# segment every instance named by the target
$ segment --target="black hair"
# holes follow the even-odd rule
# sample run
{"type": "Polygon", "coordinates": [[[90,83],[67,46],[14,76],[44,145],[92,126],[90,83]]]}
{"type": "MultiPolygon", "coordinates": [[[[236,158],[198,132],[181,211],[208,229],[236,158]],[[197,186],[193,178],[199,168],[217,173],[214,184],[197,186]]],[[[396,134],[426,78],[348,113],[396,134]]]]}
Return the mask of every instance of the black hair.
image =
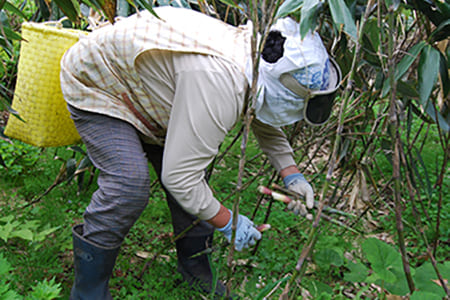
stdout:
{"type": "Polygon", "coordinates": [[[286,38],[282,36],[281,32],[277,31],[270,31],[267,37],[262,53],[261,52],[262,57],[266,62],[273,63],[277,62],[283,55],[284,51],[284,43],[286,39],[286,38]]]}

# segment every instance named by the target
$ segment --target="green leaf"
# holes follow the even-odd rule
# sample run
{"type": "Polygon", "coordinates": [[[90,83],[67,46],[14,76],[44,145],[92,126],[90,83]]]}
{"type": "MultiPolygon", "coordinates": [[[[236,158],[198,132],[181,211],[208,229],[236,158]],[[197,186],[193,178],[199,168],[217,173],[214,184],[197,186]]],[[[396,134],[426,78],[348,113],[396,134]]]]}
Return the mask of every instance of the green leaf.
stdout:
{"type": "Polygon", "coordinates": [[[400,79],[406,72],[410,67],[424,47],[427,45],[425,41],[422,41],[415,45],[414,45],[402,59],[395,69],[395,75],[394,77],[396,81],[400,80],[400,79]]]}
{"type": "Polygon", "coordinates": [[[300,34],[302,38],[306,35],[308,31],[313,30],[314,30],[315,26],[316,18],[318,12],[322,5],[322,4],[321,0],[308,0],[304,1],[304,4],[301,9],[300,32],[300,34]]]}
{"type": "Polygon", "coordinates": [[[290,278],[291,277],[287,276],[285,277],[280,279],[272,283],[267,285],[256,295],[255,300],[261,300],[266,299],[266,297],[277,285],[282,284],[290,278]]]}
{"type": "Polygon", "coordinates": [[[413,147],[414,153],[416,157],[413,163],[413,169],[420,184],[420,185],[424,186],[424,190],[426,191],[429,198],[431,199],[432,193],[432,187],[430,179],[428,173],[427,166],[424,161],[419,150],[415,147],[413,147]],[[419,162],[421,166],[421,168],[424,172],[425,178],[425,183],[423,183],[422,177],[415,164],[415,162],[419,162]]]}
{"type": "Polygon", "coordinates": [[[302,7],[303,3],[303,0],[286,0],[288,1],[284,1],[277,11],[276,18],[281,18],[286,16],[298,10],[302,7]]]}
{"type": "Polygon", "coordinates": [[[66,163],[66,176],[69,183],[73,178],[75,174],[77,167],[76,168],[77,163],[76,159],[72,158],[70,159],[68,159],[66,163]]]}
{"type": "Polygon", "coordinates": [[[440,52],[431,46],[427,44],[422,51],[419,62],[418,70],[419,86],[419,97],[421,105],[425,108],[429,105],[431,105],[429,99],[430,95],[437,80],[439,70],[440,56],[440,52]]]}
{"type": "MultiPolygon", "coordinates": [[[[146,9],[153,15],[159,19],[159,17],[153,9],[152,4],[147,2],[146,0],[134,0],[137,4],[146,9]]],[[[133,0],[129,0],[132,2],[133,4],[133,0]]]]}
{"type": "Polygon", "coordinates": [[[323,294],[333,294],[333,292],[332,288],[328,285],[316,280],[310,280],[305,282],[305,288],[310,292],[313,297],[313,299],[316,299],[320,297],[323,297],[323,294]]]}
{"type": "Polygon", "coordinates": [[[7,242],[10,236],[12,231],[13,231],[14,226],[10,223],[9,222],[2,226],[0,226],[0,238],[7,242]]]}
{"type": "Polygon", "coordinates": [[[221,2],[234,8],[238,9],[242,9],[243,8],[239,6],[235,1],[229,0],[218,0],[221,2]]]}
{"type": "Polygon", "coordinates": [[[448,71],[448,66],[447,68],[448,63],[446,58],[444,54],[440,52],[440,74],[442,82],[442,87],[444,95],[446,98],[450,90],[450,81],[448,71]]]}
{"type": "MultiPolygon", "coordinates": [[[[389,293],[392,294],[404,296],[405,295],[409,292],[409,289],[406,277],[402,266],[398,265],[397,267],[392,268],[391,272],[395,275],[396,279],[395,281],[391,283],[387,282],[384,283],[384,286],[389,293]]],[[[413,274],[415,273],[414,269],[411,267],[410,269],[413,274]]],[[[378,282],[378,284],[382,284],[382,282],[378,282]]]]}
{"type": "Polygon", "coordinates": [[[433,293],[420,291],[416,291],[411,295],[410,300],[440,300],[443,298],[433,293]]]}
{"type": "MultiPolygon", "coordinates": [[[[10,12],[27,20],[27,18],[25,14],[19,9],[12,4],[6,1],[4,4],[3,8],[6,10],[10,11],[10,12]]],[[[0,6],[1,8],[1,4],[0,6]]]]}
{"type": "Polygon", "coordinates": [[[35,235],[33,241],[38,242],[43,241],[47,235],[48,235],[54,232],[60,228],[60,226],[56,226],[58,227],[53,227],[39,232],[36,234],[35,235]]]}
{"type": "Polygon", "coordinates": [[[357,40],[357,31],[355,23],[349,9],[346,4],[344,0],[329,0],[329,3],[332,17],[335,24],[338,28],[342,25],[344,25],[343,30],[351,37],[355,40],[357,40]]]}
{"type": "Polygon", "coordinates": [[[3,277],[11,271],[12,269],[11,265],[3,255],[3,254],[0,253],[0,276],[3,277]]]}
{"type": "Polygon", "coordinates": [[[355,263],[351,262],[347,262],[346,267],[351,271],[349,272],[344,273],[344,278],[346,281],[355,282],[364,282],[367,277],[369,273],[369,269],[364,265],[360,262],[355,263]]]}
{"type": "Polygon", "coordinates": [[[400,255],[394,248],[387,244],[375,238],[369,238],[362,243],[362,248],[367,258],[370,263],[373,270],[378,275],[380,279],[386,282],[391,283],[395,282],[397,278],[391,270],[395,267],[401,266],[401,259],[400,255]]]}
{"type": "Polygon", "coordinates": [[[22,230],[13,231],[10,236],[12,237],[16,237],[31,241],[33,240],[33,233],[28,229],[20,229],[22,230]]]}
{"type": "Polygon", "coordinates": [[[315,263],[321,268],[325,269],[329,269],[331,265],[337,266],[341,266],[343,263],[343,259],[341,255],[336,251],[333,249],[329,248],[325,248],[317,251],[314,256],[315,263]]]}
{"type": "MultiPolygon", "coordinates": [[[[415,273],[413,277],[416,287],[419,291],[426,292],[438,295],[440,297],[444,297],[445,293],[442,287],[438,285],[438,278],[434,269],[431,263],[428,262],[417,268],[415,273]]],[[[444,279],[445,280],[450,280],[450,262],[446,262],[443,264],[437,264],[437,267],[444,279]]]]}
{"type": "Polygon", "coordinates": [[[80,7],[78,3],[79,2],[68,0],[54,0],[56,4],[72,22],[77,23],[78,23],[79,19],[80,11],[80,7]]]}

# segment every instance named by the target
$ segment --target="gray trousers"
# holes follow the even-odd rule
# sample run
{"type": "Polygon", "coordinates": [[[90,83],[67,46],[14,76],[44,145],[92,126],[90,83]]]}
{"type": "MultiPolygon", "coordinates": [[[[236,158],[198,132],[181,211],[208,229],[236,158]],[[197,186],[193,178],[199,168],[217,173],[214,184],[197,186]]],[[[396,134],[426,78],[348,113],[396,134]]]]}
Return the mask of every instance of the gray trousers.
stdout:
{"type": "MultiPolygon", "coordinates": [[[[68,105],[72,118],[86,148],[90,159],[99,172],[98,181],[98,188],[93,194],[90,203],[84,212],[84,230],[83,236],[89,240],[105,247],[114,247],[120,245],[130,229],[139,217],[149,201],[150,180],[149,171],[149,161],[153,166],[156,172],[160,177],[162,165],[163,147],[143,143],[139,137],[137,130],[130,124],[124,121],[103,115],[80,110],[68,105]]],[[[166,197],[171,214],[174,233],[176,236],[198,218],[185,212],[167,190],[163,187],[166,193],[166,197]]],[[[201,222],[187,233],[186,237],[196,237],[209,235],[214,231],[214,227],[205,221],[201,222]]]]}

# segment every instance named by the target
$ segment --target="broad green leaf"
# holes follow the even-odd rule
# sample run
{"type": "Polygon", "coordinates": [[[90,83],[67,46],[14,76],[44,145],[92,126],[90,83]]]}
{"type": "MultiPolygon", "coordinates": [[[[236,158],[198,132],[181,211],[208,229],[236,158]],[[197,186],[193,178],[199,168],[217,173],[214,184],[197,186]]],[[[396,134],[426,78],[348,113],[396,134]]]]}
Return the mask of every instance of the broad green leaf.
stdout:
{"type": "Polygon", "coordinates": [[[337,266],[341,266],[343,263],[343,259],[341,255],[336,251],[333,249],[329,248],[325,248],[317,251],[314,256],[315,263],[321,268],[325,269],[329,269],[332,265],[337,266]]]}
{"type": "Polygon", "coordinates": [[[33,240],[33,233],[28,229],[20,229],[22,230],[13,231],[10,236],[12,237],[16,237],[31,241],[33,240]]]}
{"type": "Polygon", "coordinates": [[[433,293],[420,291],[415,291],[411,296],[409,299],[412,300],[440,300],[443,298],[433,293]]]}
{"type": "Polygon", "coordinates": [[[374,272],[378,275],[380,279],[386,282],[391,283],[395,282],[397,278],[391,270],[395,267],[401,266],[401,259],[400,255],[394,248],[387,244],[375,238],[369,238],[362,243],[362,248],[374,272]]]}
{"type": "Polygon", "coordinates": [[[4,222],[7,223],[11,222],[14,218],[14,216],[13,215],[10,215],[0,218],[0,222],[4,222]]]}
{"type": "MultiPolygon", "coordinates": [[[[430,262],[426,262],[425,264],[416,269],[416,271],[413,277],[416,287],[419,291],[431,293],[435,294],[441,297],[445,297],[445,293],[441,286],[438,285],[438,278],[434,269],[430,262]]],[[[450,262],[446,262],[445,264],[438,264],[437,267],[444,279],[445,280],[449,281],[450,279],[449,275],[450,271],[450,262]]]]}
{"type": "MultiPolygon", "coordinates": [[[[395,275],[396,279],[395,281],[391,283],[387,282],[383,283],[387,291],[391,294],[399,295],[403,296],[407,294],[409,291],[409,289],[405,274],[402,266],[399,265],[399,266],[392,268],[391,272],[395,275]]],[[[410,270],[414,275],[414,269],[411,266],[410,270]]],[[[378,284],[382,284],[382,282],[378,282],[378,284]]]]}
{"type": "Polygon", "coordinates": [[[10,236],[11,236],[11,232],[13,231],[14,226],[10,223],[9,222],[2,226],[0,226],[0,238],[7,242],[10,236]]]}
{"type": "Polygon", "coordinates": [[[422,51],[419,62],[418,70],[419,88],[419,95],[421,104],[425,109],[428,105],[432,105],[431,101],[428,101],[434,86],[437,80],[439,69],[440,56],[440,52],[434,48],[430,45],[426,45],[422,51]]]}
{"type": "Polygon", "coordinates": [[[346,4],[344,0],[329,0],[329,3],[332,17],[335,24],[338,28],[342,25],[344,25],[343,30],[351,37],[355,40],[357,40],[357,31],[355,23],[349,9],[346,4]]]}
{"type": "Polygon", "coordinates": [[[286,16],[298,10],[302,7],[303,3],[303,0],[286,0],[288,1],[284,1],[277,11],[276,18],[281,18],[286,16]]]}
{"type": "Polygon", "coordinates": [[[304,4],[301,10],[300,30],[300,34],[302,38],[306,35],[308,31],[313,30],[314,30],[315,26],[315,20],[318,12],[321,7],[322,3],[320,0],[308,0],[304,1],[304,4]]]}
{"type": "Polygon", "coordinates": [[[12,270],[11,265],[7,260],[7,259],[2,256],[4,255],[0,253],[0,276],[3,276],[8,273],[12,270]]]}
{"type": "Polygon", "coordinates": [[[53,227],[39,232],[36,234],[35,235],[33,241],[38,242],[43,241],[47,235],[48,235],[54,232],[60,228],[60,226],[56,226],[58,227],[53,227]]]}
{"type": "Polygon", "coordinates": [[[347,262],[346,267],[351,271],[344,273],[344,280],[352,282],[364,282],[364,281],[367,277],[369,273],[369,269],[364,265],[360,262],[355,263],[351,262],[347,262]]]}

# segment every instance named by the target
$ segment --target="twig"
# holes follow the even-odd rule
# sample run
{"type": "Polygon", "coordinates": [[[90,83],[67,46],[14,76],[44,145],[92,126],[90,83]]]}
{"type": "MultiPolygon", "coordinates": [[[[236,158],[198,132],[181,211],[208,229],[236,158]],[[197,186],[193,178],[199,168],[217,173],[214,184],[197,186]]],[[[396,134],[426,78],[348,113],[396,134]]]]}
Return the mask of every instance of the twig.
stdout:
{"type": "Polygon", "coordinates": [[[143,275],[144,275],[147,270],[151,265],[156,258],[162,253],[172,246],[174,242],[185,236],[185,234],[193,228],[198,224],[199,224],[201,220],[200,219],[196,219],[186,228],[168,243],[163,247],[158,250],[156,254],[154,254],[152,258],[146,261],[146,262],[138,277],[138,280],[142,280],[143,275]]]}

